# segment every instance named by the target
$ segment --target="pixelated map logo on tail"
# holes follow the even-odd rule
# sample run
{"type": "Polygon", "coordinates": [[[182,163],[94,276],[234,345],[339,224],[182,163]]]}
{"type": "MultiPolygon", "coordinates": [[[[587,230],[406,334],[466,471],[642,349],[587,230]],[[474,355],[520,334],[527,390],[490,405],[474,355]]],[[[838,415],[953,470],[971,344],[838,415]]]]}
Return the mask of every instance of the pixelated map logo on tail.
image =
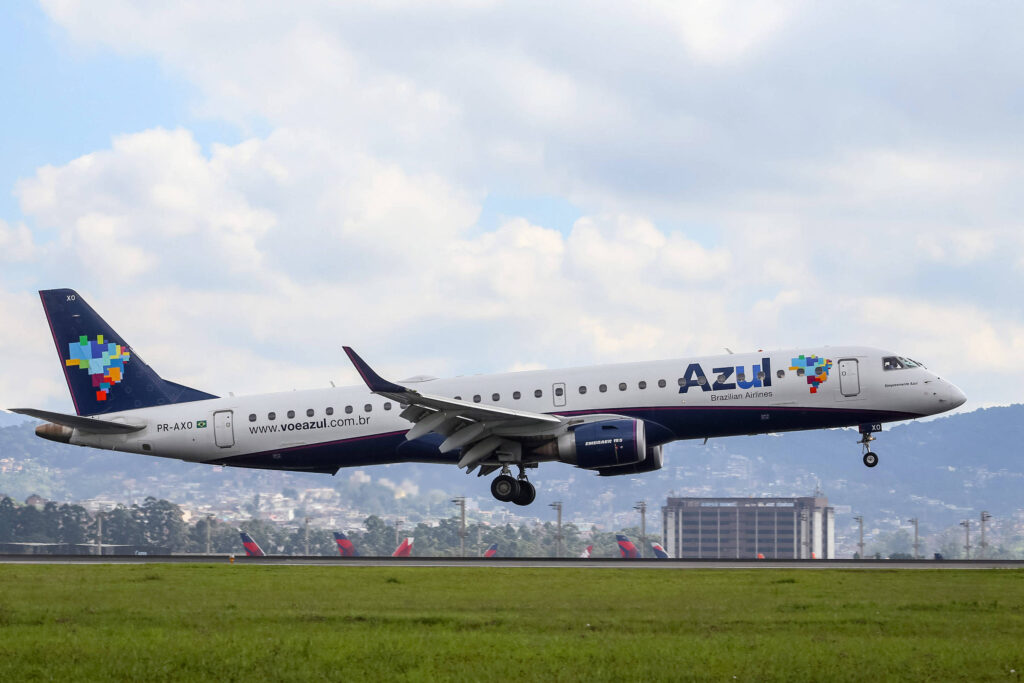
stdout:
{"type": "Polygon", "coordinates": [[[95,341],[90,341],[86,335],[81,335],[77,341],[68,343],[68,355],[66,366],[73,366],[87,371],[96,390],[96,401],[107,401],[107,394],[112,386],[121,382],[124,375],[125,365],[130,359],[130,354],[127,348],[115,343],[104,341],[103,335],[98,335],[95,341]]]}
{"type": "Polygon", "coordinates": [[[789,370],[800,373],[801,369],[806,376],[807,382],[810,386],[809,390],[812,394],[817,393],[818,387],[828,379],[829,372],[833,364],[831,360],[822,358],[815,355],[807,356],[802,354],[798,357],[792,358],[789,370]]]}

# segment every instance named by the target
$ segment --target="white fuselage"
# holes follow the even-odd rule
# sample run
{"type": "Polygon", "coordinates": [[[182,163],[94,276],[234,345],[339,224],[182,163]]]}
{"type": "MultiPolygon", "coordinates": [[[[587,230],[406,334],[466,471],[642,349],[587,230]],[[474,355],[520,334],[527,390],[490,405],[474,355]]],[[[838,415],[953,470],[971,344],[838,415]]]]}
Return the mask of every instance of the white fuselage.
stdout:
{"type": "MultiPolygon", "coordinates": [[[[828,347],[610,365],[425,380],[405,385],[423,393],[534,412],[561,415],[616,414],[647,421],[649,445],[675,440],[844,426],[909,419],[947,411],[965,402],[962,392],[919,364],[885,370],[885,360],[896,354],[866,347],[828,347]],[[832,361],[817,387],[809,381],[808,369],[793,362],[801,357],[832,361]]],[[[212,399],[106,414],[103,419],[145,427],[131,434],[100,435],[75,432],[70,443],[192,461],[256,467],[330,472],[345,466],[407,461],[456,462],[457,454],[438,453],[435,442],[406,443],[404,436],[412,424],[400,416],[402,407],[360,386],[343,387],[212,399]]]]}

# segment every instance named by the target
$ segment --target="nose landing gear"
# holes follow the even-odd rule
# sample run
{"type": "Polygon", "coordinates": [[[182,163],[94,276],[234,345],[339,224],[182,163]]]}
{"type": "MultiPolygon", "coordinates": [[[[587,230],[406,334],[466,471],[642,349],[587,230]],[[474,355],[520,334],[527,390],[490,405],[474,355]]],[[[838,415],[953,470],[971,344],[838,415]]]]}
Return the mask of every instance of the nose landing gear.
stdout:
{"type": "Polygon", "coordinates": [[[500,475],[493,480],[491,486],[491,491],[494,498],[502,502],[511,502],[517,505],[524,506],[528,505],[534,501],[536,496],[536,489],[529,481],[525,473],[525,468],[519,464],[519,474],[517,478],[512,477],[508,465],[504,465],[500,475]]]}
{"type": "Polygon", "coordinates": [[[879,459],[876,453],[870,450],[870,443],[875,440],[871,433],[881,431],[881,423],[868,424],[860,425],[859,430],[861,434],[861,438],[858,443],[862,446],[864,452],[862,460],[865,466],[872,468],[878,464],[879,459]]]}

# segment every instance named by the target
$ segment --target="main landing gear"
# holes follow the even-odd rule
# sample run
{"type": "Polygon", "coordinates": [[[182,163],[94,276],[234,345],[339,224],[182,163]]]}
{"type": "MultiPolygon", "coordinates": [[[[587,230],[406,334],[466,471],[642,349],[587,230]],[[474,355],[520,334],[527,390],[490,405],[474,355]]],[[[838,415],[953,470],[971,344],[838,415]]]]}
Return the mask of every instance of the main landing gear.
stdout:
{"type": "Polygon", "coordinates": [[[872,435],[873,432],[881,431],[881,423],[873,423],[875,424],[860,425],[859,430],[861,434],[861,438],[859,442],[864,452],[862,459],[865,466],[872,468],[878,464],[879,458],[870,448],[870,443],[876,439],[872,435]]]}
{"type": "Polygon", "coordinates": [[[513,478],[507,465],[503,465],[500,475],[493,480],[491,486],[492,496],[502,502],[510,502],[522,506],[528,505],[534,501],[536,496],[536,490],[526,477],[523,465],[518,466],[520,470],[518,478],[513,478]]]}

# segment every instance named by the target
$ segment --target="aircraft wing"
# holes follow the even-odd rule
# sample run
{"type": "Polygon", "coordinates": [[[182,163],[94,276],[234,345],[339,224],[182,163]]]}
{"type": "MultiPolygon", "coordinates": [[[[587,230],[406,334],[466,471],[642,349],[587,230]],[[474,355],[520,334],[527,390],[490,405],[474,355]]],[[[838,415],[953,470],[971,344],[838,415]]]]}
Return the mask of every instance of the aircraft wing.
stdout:
{"type": "Polygon", "coordinates": [[[552,437],[565,428],[566,421],[556,416],[420,393],[382,378],[352,349],[346,346],[344,350],[370,390],[379,395],[392,399],[406,407],[400,415],[414,424],[405,437],[410,441],[434,432],[446,437],[438,449],[443,453],[462,448],[464,452],[458,467],[470,467],[511,441],[527,437],[552,437]]]}

